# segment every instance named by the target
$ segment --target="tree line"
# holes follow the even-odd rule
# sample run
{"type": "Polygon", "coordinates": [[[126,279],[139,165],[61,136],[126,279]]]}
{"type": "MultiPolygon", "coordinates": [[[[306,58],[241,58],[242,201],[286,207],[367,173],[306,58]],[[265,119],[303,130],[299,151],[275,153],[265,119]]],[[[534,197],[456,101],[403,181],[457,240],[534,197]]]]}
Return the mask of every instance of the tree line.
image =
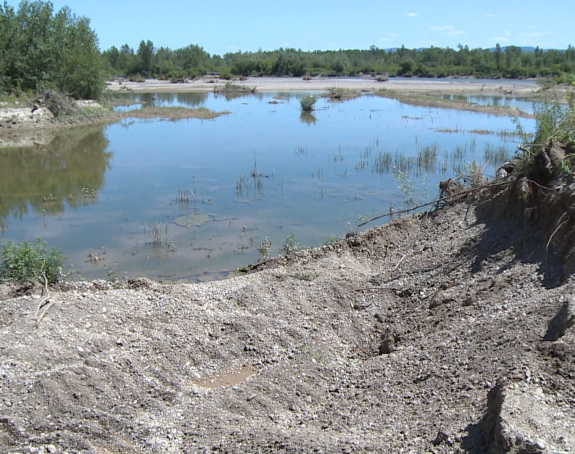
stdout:
{"type": "Polygon", "coordinates": [[[459,45],[457,49],[433,47],[422,49],[408,49],[403,47],[391,50],[380,49],[374,46],[364,50],[304,51],[290,48],[267,51],[226,53],[222,56],[211,55],[197,44],[174,50],[165,47],[155,48],[152,42],[142,40],[136,52],[126,44],[119,49],[114,46],[102,53],[108,74],[125,76],[137,74],[167,78],[192,77],[212,72],[222,73],[226,75],[261,76],[300,76],[304,75],[347,76],[387,73],[391,76],[422,77],[474,76],[484,78],[504,78],[557,77],[575,73],[575,49],[571,45],[565,50],[543,50],[538,47],[530,52],[516,46],[502,48],[498,43],[494,49],[471,49],[467,46],[459,45]]]}
{"type": "Polygon", "coordinates": [[[5,2],[0,7],[0,91],[9,92],[55,88],[76,98],[97,98],[104,90],[106,77],[124,76],[131,77],[157,77],[174,81],[212,73],[228,79],[234,76],[300,76],[307,75],[342,76],[373,75],[387,73],[391,76],[424,77],[473,76],[483,78],[512,78],[547,77],[562,81],[575,81],[575,49],[570,44],[566,50],[544,50],[537,47],[531,52],[515,46],[501,47],[498,43],[494,49],[471,49],[460,44],[457,49],[433,47],[421,49],[396,48],[387,50],[372,46],[368,49],[321,51],[305,51],[289,48],[267,51],[227,53],[223,55],[211,55],[200,46],[193,44],[174,50],[167,47],[156,47],[151,40],[142,40],[136,50],[125,44],[118,48],[114,46],[102,52],[99,48],[97,35],[90,27],[89,18],[75,16],[67,6],[54,13],[52,3],[41,0],[31,1],[23,0],[16,10],[5,2]]]}
{"type": "Polygon", "coordinates": [[[54,13],[52,3],[41,1],[22,1],[16,10],[5,1],[0,7],[0,87],[5,92],[19,92],[29,90],[55,89],[76,98],[96,98],[101,94],[105,86],[103,78],[104,62],[99,48],[96,34],[89,26],[90,22],[88,18],[75,16],[67,6],[54,13]]]}

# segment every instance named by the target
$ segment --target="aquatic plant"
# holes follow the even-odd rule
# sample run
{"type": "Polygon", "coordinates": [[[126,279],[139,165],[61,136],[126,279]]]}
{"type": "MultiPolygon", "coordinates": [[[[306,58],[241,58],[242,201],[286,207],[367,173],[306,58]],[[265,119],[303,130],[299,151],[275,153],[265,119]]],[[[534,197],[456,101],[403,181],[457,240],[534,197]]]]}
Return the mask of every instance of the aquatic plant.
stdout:
{"type": "Polygon", "coordinates": [[[387,152],[379,151],[373,160],[372,164],[372,168],[373,172],[380,174],[388,174],[392,166],[393,158],[391,152],[387,152]]]}
{"type": "Polygon", "coordinates": [[[486,163],[488,162],[492,164],[496,168],[505,162],[510,160],[510,155],[507,149],[503,146],[494,147],[492,144],[486,144],[484,151],[484,159],[486,163]]]}
{"type": "Polygon", "coordinates": [[[301,107],[304,112],[311,112],[313,109],[313,107],[317,100],[317,98],[313,96],[307,95],[303,97],[302,97],[300,101],[300,103],[301,107]]]}

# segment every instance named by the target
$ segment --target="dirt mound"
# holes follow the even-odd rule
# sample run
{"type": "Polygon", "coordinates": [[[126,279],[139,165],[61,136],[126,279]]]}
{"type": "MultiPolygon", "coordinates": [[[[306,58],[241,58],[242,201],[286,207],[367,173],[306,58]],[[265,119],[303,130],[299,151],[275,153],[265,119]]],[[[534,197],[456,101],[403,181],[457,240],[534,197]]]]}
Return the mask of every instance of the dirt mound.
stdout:
{"type": "Polygon", "coordinates": [[[565,280],[575,272],[575,183],[565,161],[566,157],[575,153],[575,148],[550,143],[540,149],[529,159],[517,160],[503,165],[499,170],[511,184],[498,187],[490,194],[480,206],[484,210],[494,214],[500,219],[511,216],[532,223],[537,226],[543,238],[546,238],[546,254],[557,254],[564,263],[564,267],[561,279],[565,280]]]}
{"type": "MultiPolygon", "coordinates": [[[[351,234],[341,243],[302,252],[264,264],[254,273],[222,281],[187,285],[164,285],[138,278],[119,287],[102,281],[71,284],[54,290],[46,303],[34,292],[0,302],[0,450],[8,452],[354,452],[575,452],[575,333],[573,313],[574,282],[563,264],[570,256],[546,246],[555,227],[542,228],[531,202],[547,193],[534,190],[547,184],[515,166],[517,181],[510,179],[504,190],[486,193],[477,205],[463,202],[432,213],[399,219],[366,232],[351,234]],[[532,191],[530,197],[515,202],[525,176],[532,191]],[[39,302],[47,305],[42,320],[37,319],[39,302]]],[[[568,188],[568,179],[554,177],[568,188]]]]}

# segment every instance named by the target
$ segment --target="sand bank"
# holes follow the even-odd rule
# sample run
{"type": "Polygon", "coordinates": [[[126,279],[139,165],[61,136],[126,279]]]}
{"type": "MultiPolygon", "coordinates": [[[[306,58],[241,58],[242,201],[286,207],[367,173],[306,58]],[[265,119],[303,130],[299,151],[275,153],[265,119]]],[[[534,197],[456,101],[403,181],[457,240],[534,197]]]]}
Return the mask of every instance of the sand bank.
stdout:
{"type": "MultiPolygon", "coordinates": [[[[320,78],[306,81],[298,77],[250,77],[243,81],[231,81],[235,84],[255,87],[257,91],[323,91],[333,88],[340,88],[370,92],[384,89],[404,93],[439,94],[461,94],[510,95],[522,97],[534,96],[541,90],[537,84],[517,81],[504,80],[485,83],[468,79],[441,79],[433,80],[409,79],[411,80],[391,78],[388,82],[379,82],[371,78],[320,78]]],[[[139,93],[177,93],[214,91],[214,87],[224,86],[227,81],[215,78],[202,78],[182,83],[171,83],[167,81],[148,79],[144,82],[120,82],[116,81],[108,83],[108,89],[112,91],[131,91],[139,93]]]]}

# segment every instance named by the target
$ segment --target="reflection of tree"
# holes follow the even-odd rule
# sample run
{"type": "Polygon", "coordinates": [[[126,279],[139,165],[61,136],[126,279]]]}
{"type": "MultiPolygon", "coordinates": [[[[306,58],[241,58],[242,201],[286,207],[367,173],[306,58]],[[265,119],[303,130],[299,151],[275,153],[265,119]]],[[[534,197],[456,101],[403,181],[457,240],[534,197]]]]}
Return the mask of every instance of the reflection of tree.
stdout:
{"type": "Polygon", "coordinates": [[[58,135],[48,144],[29,147],[0,149],[0,228],[5,229],[5,221],[8,216],[14,216],[20,219],[27,213],[30,205],[35,213],[57,214],[64,211],[66,203],[72,207],[94,202],[96,193],[103,185],[105,171],[111,167],[109,163],[112,153],[106,152],[109,142],[103,131],[104,126],[96,126],[89,128],[75,128],[58,135]]]}
{"type": "Polygon", "coordinates": [[[302,112],[300,116],[300,121],[309,125],[315,124],[317,120],[315,116],[312,113],[308,112],[302,112]]]}
{"type": "Polygon", "coordinates": [[[218,93],[214,93],[214,98],[217,98],[222,97],[227,101],[229,101],[240,98],[245,98],[243,97],[250,98],[257,97],[258,95],[254,93],[250,92],[230,91],[223,91],[218,93]]]}
{"type": "Polygon", "coordinates": [[[145,103],[144,107],[147,106],[161,106],[165,104],[176,104],[186,106],[192,108],[204,106],[209,96],[209,93],[198,92],[196,93],[149,93],[139,94],[135,96],[130,96],[131,99],[137,99],[145,103]]]}

